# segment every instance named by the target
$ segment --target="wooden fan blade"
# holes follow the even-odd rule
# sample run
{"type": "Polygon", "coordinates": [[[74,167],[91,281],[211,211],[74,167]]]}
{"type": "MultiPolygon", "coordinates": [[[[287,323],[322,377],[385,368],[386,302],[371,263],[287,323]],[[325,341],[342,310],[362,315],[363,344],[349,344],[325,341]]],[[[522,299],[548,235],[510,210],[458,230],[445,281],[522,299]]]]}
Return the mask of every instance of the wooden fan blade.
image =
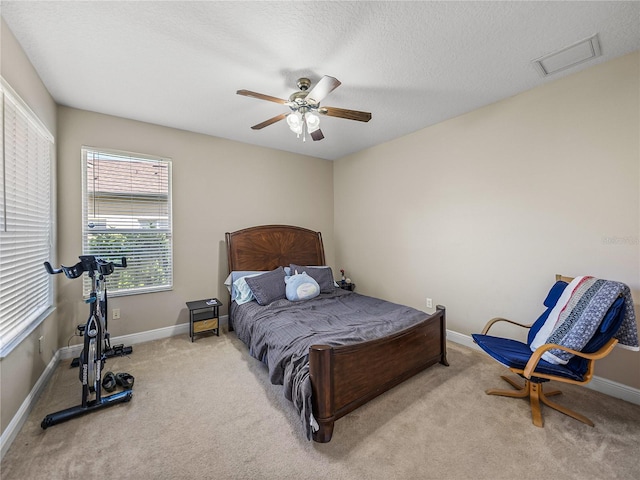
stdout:
{"type": "Polygon", "coordinates": [[[316,130],[310,133],[310,135],[314,141],[318,141],[324,139],[324,136],[321,130],[319,129],[316,130]]]}
{"type": "Polygon", "coordinates": [[[281,104],[287,104],[289,100],[286,100],[271,96],[247,90],[238,90],[236,93],[240,95],[251,97],[255,98],[269,101],[281,104]]]}
{"type": "Polygon", "coordinates": [[[333,107],[323,107],[319,109],[318,108],[318,112],[325,115],[359,121],[364,122],[368,122],[372,117],[371,113],[367,112],[345,109],[333,107]]]}
{"type": "Polygon", "coordinates": [[[265,121],[261,123],[255,125],[251,127],[251,129],[258,130],[284,119],[289,114],[280,114],[265,121]]]}
{"type": "Polygon", "coordinates": [[[324,75],[320,80],[308,93],[306,97],[307,102],[314,104],[318,104],[330,93],[342,83],[335,78],[330,76],[324,75]]]}

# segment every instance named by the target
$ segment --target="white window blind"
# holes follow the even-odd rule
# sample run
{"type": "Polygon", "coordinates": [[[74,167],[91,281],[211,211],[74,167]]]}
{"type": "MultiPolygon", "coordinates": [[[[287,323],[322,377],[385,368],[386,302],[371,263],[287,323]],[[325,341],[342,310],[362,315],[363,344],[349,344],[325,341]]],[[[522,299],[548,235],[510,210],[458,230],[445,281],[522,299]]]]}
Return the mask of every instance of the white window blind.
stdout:
{"type": "MultiPolygon", "coordinates": [[[[82,147],[83,176],[83,254],[96,256],[109,260],[119,262],[122,256],[127,258],[127,269],[117,268],[108,278],[109,295],[124,295],[171,289],[172,283],[171,161],[168,159],[88,147],[82,147]]],[[[84,294],[89,294],[90,285],[85,277],[84,294]]]]}
{"type": "Polygon", "coordinates": [[[2,110],[2,161],[0,165],[0,356],[4,357],[40,322],[53,306],[52,280],[42,264],[51,259],[53,238],[52,189],[52,177],[53,137],[35,115],[3,79],[0,90],[2,110]]]}

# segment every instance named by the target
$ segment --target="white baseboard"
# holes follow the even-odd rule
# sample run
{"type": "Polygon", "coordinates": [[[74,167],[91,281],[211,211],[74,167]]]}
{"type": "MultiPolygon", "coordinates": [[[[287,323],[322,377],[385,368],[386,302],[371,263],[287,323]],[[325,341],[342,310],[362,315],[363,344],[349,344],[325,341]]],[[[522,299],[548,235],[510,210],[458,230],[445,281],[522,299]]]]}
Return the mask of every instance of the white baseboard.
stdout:
{"type": "MultiPolygon", "coordinates": [[[[68,347],[63,347],[57,351],[25,399],[9,424],[0,437],[0,461],[4,456],[19,432],[40,395],[50,379],[61,360],[75,358],[81,353],[83,345],[79,344],[68,347]]],[[[119,344],[132,345],[189,333],[189,322],[148,331],[111,338],[111,343],[115,345],[119,344]]],[[[228,315],[220,316],[220,326],[227,322],[228,315]]]]}
{"type": "Polygon", "coordinates": [[[473,340],[471,336],[462,334],[448,329],[446,330],[447,339],[453,342],[473,349],[478,351],[483,352],[483,351],[473,340]]]}
{"type": "Polygon", "coordinates": [[[614,381],[595,376],[594,376],[590,382],[584,386],[595,391],[639,405],[640,405],[640,390],[614,381]]]}
{"type": "MultiPolygon", "coordinates": [[[[594,376],[590,382],[584,386],[598,392],[636,404],[640,406],[640,390],[620,383],[599,377],[594,376]]],[[[471,336],[459,333],[451,330],[447,330],[447,339],[451,341],[482,352],[482,349],[475,344],[471,336]]]]}
{"type": "MultiPolygon", "coordinates": [[[[177,325],[116,337],[110,339],[112,345],[122,344],[128,346],[184,334],[189,334],[189,323],[183,323],[177,325]]],[[[68,347],[64,347],[59,350],[60,354],[60,360],[78,357],[83,347],[82,343],[68,347]]],[[[219,326],[221,327],[228,322],[228,315],[222,315],[219,319],[219,326]]]]}
{"type": "Polygon", "coordinates": [[[25,422],[28,416],[40,395],[52,376],[60,360],[60,351],[58,350],[54,355],[42,374],[38,379],[30,392],[22,403],[20,407],[0,437],[0,461],[6,453],[25,422]]]}
{"type": "MultiPolygon", "coordinates": [[[[173,326],[166,327],[138,333],[125,335],[117,337],[111,337],[110,341],[112,345],[122,344],[128,346],[178,335],[189,333],[189,323],[184,323],[173,326]]],[[[76,358],[81,352],[83,347],[82,343],[68,347],[64,347],[59,350],[61,360],[65,359],[76,358]]]]}

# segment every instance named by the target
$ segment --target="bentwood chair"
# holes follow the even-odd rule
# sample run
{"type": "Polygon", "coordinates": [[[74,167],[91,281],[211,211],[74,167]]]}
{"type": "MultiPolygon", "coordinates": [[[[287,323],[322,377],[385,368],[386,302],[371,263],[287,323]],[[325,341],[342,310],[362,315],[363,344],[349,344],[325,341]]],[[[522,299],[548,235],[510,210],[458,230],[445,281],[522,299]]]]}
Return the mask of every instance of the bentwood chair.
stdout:
{"type": "Polygon", "coordinates": [[[572,278],[556,275],[556,281],[544,301],[545,310],[532,325],[526,325],[503,318],[494,318],[487,323],[481,334],[472,334],[474,341],[493,358],[524,379],[524,386],[508,376],[500,377],[515,388],[506,390],[492,389],[486,390],[486,394],[530,399],[533,424],[543,428],[543,422],[540,403],[559,411],[593,427],[593,422],[583,415],[551,401],[548,397],[560,394],[560,390],[543,391],[543,384],[551,380],[573,384],[586,384],[592,379],[595,361],[607,356],[612,350],[618,341],[613,337],[619,329],[624,317],[624,306],[625,298],[621,296],[617,298],[607,312],[596,333],[580,352],[555,344],[544,344],[532,352],[530,345],[572,278]],[[529,329],[526,343],[511,339],[487,335],[489,329],[498,322],[505,322],[529,329]],[[566,365],[550,363],[542,359],[542,355],[553,348],[567,351],[574,355],[566,365]]]}

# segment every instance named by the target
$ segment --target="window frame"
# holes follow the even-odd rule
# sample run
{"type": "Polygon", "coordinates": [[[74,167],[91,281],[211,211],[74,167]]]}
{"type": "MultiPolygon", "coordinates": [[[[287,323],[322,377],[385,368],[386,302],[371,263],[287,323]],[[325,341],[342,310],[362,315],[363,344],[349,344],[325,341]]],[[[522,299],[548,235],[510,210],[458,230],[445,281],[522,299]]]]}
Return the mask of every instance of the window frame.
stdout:
{"type": "MultiPolygon", "coordinates": [[[[162,284],[156,284],[148,286],[138,286],[130,288],[119,288],[113,284],[118,281],[121,269],[117,268],[109,278],[109,297],[134,295],[173,290],[173,277],[174,273],[173,256],[173,236],[172,187],[172,162],[171,158],[119,150],[108,148],[95,147],[83,145],[81,149],[82,199],[82,218],[81,222],[82,249],[83,255],[96,255],[119,263],[121,256],[101,255],[99,251],[89,249],[88,233],[90,233],[88,224],[89,218],[89,208],[88,203],[90,199],[88,175],[88,162],[90,154],[108,157],[120,157],[124,161],[128,160],[134,162],[139,161],[160,164],[167,167],[167,218],[166,228],[157,229],[159,233],[166,233],[168,240],[168,247],[166,255],[162,257],[169,265],[168,281],[162,284]]],[[[113,234],[132,234],[134,229],[113,229],[113,234]]],[[[83,295],[87,297],[89,290],[89,284],[88,279],[84,279],[83,286],[83,295]]],[[[124,254],[128,259],[128,269],[130,273],[133,266],[130,255],[124,254]]],[[[148,233],[152,229],[140,229],[140,233],[148,233]]],[[[137,218],[132,214],[127,217],[131,219],[137,218]]],[[[140,196],[144,195],[141,191],[140,196]]]]}
{"type": "MultiPolygon", "coordinates": [[[[54,310],[54,284],[52,276],[47,273],[43,265],[40,273],[36,267],[41,260],[50,261],[54,256],[56,244],[55,193],[56,182],[55,173],[55,138],[37,115],[4,79],[0,76],[0,114],[2,142],[2,153],[0,179],[2,183],[3,206],[7,209],[7,156],[7,134],[6,111],[7,102],[11,103],[19,120],[25,122],[28,127],[28,135],[37,135],[35,143],[46,142],[46,147],[42,151],[46,152],[45,170],[37,185],[47,185],[48,197],[44,200],[48,209],[48,221],[45,228],[39,231],[45,239],[38,243],[39,258],[30,262],[17,263],[17,269],[31,267],[40,279],[36,281],[31,277],[29,290],[22,290],[23,299],[12,303],[19,303],[35,297],[38,303],[26,313],[25,318],[16,322],[16,316],[5,317],[1,325],[2,339],[0,343],[0,359],[6,357],[34,331],[54,310]],[[34,295],[31,288],[38,288],[34,295]]],[[[7,214],[3,211],[1,214],[0,229],[4,235],[8,229],[7,214]]],[[[22,151],[31,152],[26,146],[30,144],[26,137],[22,151]]],[[[39,204],[44,195],[35,200],[30,197],[30,201],[39,204]]],[[[7,308],[6,299],[0,301],[7,308]]],[[[28,218],[26,214],[21,218],[28,218]]]]}

